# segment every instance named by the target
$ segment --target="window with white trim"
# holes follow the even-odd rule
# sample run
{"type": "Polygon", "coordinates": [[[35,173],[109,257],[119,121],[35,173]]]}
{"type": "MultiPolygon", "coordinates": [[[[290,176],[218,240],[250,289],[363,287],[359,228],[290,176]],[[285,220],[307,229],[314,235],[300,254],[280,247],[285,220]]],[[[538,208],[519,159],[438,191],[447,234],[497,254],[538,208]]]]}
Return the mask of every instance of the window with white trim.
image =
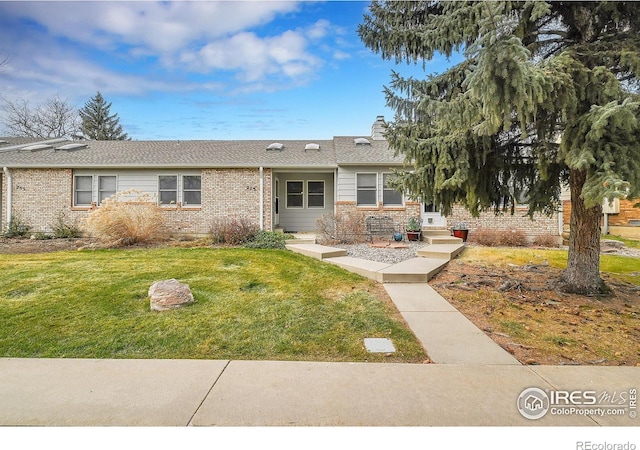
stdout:
{"type": "Polygon", "coordinates": [[[403,206],[403,197],[402,193],[394,189],[388,185],[388,181],[393,178],[393,173],[384,173],[383,176],[383,206],[403,206]]]}
{"type": "Polygon", "coordinates": [[[91,206],[93,199],[93,176],[90,175],[86,176],[75,175],[74,178],[74,197],[73,206],[91,206]]]}
{"type": "Polygon", "coordinates": [[[325,208],[325,200],[324,196],[325,192],[325,181],[307,181],[307,208],[325,208]]]}
{"type": "Polygon", "coordinates": [[[182,177],[183,187],[182,205],[186,206],[201,206],[201,176],[197,175],[186,175],[182,177]]]}
{"type": "Polygon", "coordinates": [[[356,198],[356,202],[357,206],[377,206],[377,173],[358,173],[356,176],[357,189],[356,198]]]}
{"type": "Polygon", "coordinates": [[[158,201],[160,205],[176,205],[178,201],[178,177],[175,175],[160,175],[158,178],[158,201]]]}
{"type": "Polygon", "coordinates": [[[303,208],[304,206],[303,202],[304,198],[304,181],[286,181],[286,208],[303,208]]]}
{"type": "Polygon", "coordinates": [[[100,204],[107,198],[115,195],[117,187],[117,180],[116,176],[98,176],[98,204],[100,204]]]}

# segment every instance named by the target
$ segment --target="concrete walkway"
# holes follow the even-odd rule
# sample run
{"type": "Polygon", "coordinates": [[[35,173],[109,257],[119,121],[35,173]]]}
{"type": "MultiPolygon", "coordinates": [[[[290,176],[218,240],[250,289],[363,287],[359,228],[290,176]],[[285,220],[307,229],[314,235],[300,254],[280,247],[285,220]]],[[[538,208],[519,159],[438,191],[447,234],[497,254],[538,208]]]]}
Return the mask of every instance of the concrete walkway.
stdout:
{"type": "MultiPolygon", "coordinates": [[[[640,387],[640,367],[523,366],[468,321],[425,282],[394,282],[384,282],[385,288],[435,364],[338,363],[262,361],[34,359],[0,358],[0,426],[292,426],[521,426],[536,425],[579,426],[638,426],[640,420],[632,417],[630,404],[624,415],[577,414],[547,414],[536,420],[524,418],[517,409],[518,398],[525,389],[535,387],[547,392],[554,390],[592,390],[599,394],[627,393],[640,387]]],[[[388,266],[367,266],[362,261],[342,260],[342,265],[350,265],[375,280],[388,266]]],[[[333,255],[328,262],[345,256],[333,255]]]]}
{"type": "Polygon", "coordinates": [[[458,238],[438,237],[428,238],[430,242],[437,242],[425,246],[417,251],[417,255],[423,255],[393,265],[346,256],[346,250],[309,243],[299,244],[292,243],[286,246],[291,250],[338,266],[384,284],[385,289],[410,328],[422,344],[432,361],[439,364],[492,365],[520,365],[517,360],[491,339],[426,283],[465,248],[463,244],[458,238]]]}

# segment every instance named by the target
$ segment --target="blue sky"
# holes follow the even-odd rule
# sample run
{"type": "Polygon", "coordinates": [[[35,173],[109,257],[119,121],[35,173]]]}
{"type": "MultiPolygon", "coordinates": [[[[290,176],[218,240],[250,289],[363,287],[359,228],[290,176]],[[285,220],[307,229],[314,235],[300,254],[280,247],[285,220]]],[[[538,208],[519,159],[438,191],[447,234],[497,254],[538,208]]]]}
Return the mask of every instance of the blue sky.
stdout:
{"type": "Polygon", "coordinates": [[[391,119],[394,113],[386,107],[382,89],[389,81],[392,68],[406,75],[422,76],[443,70],[449,63],[441,57],[417,66],[385,61],[362,44],[356,31],[369,2],[227,1],[128,2],[120,1],[86,2],[27,1],[11,2],[0,0],[0,58],[9,58],[0,69],[0,95],[8,100],[27,99],[32,107],[57,94],[79,109],[99,90],[118,114],[125,131],[134,139],[326,139],[336,135],[367,135],[377,114],[391,119]]]}

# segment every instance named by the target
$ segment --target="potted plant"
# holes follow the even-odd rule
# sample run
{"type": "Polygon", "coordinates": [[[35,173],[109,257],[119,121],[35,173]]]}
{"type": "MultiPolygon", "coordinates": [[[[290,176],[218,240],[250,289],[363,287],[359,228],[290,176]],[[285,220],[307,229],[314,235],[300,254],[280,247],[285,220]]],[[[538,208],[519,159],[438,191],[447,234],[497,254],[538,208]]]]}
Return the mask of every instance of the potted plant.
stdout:
{"type": "Polygon", "coordinates": [[[421,237],[421,219],[415,217],[411,217],[408,221],[406,228],[407,239],[410,241],[419,241],[421,237]]]}
{"type": "Polygon", "coordinates": [[[464,222],[459,222],[454,224],[452,231],[453,232],[453,236],[456,237],[460,238],[465,242],[467,241],[468,235],[468,228],[466,223],[464,222]]]}

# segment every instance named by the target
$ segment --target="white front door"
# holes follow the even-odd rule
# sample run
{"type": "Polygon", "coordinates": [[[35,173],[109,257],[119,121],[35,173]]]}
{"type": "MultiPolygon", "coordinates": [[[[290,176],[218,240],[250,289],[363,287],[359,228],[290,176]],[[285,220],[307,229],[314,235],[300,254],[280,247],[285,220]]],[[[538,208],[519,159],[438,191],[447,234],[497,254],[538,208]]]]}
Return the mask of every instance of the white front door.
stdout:
{"type": "Polygon", "coordinates": [[[440,214],[438,207],[433,204],[425,203],[421,203],[421,209],[422,227],[446,227],[446,218],[440,214]]]}

